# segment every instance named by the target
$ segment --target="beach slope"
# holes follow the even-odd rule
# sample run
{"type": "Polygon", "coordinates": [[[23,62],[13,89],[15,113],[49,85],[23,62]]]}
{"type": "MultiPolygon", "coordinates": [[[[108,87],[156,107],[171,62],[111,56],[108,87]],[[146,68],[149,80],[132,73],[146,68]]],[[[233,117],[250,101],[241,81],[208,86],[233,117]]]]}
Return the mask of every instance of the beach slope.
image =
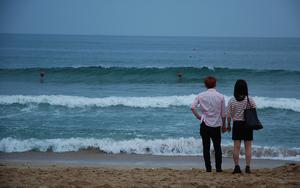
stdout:
{"type": "Polygon", "coordinates": [[[179,170],[167,168],[163,168],[151,169],[147,168],[143,169],[138,168],[130,169],[83,167],[49,166],[48,167],[14,166],[0,166],[0,187],[87,187],[270,187],[274,188],[279,187],[300,187],[300,165],[290,164],[272,169],[255,169],[252,174],[233,175],[229,169],[221,173],[211,172],[213,173],[207,173],[202,170],[197,169],[185,170],[179,170]]]}

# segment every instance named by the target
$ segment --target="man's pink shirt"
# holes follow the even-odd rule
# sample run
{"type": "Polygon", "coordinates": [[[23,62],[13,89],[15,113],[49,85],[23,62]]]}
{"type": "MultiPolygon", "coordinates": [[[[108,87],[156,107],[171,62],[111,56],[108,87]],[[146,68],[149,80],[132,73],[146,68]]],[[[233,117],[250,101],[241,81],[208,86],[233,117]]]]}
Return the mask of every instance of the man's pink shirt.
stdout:
{"type": "Polygon", "coordinates": [[[217,127],[222,126],[222,117],[226,117],[225,108],[225,100],[223,95],[215,90],[216,89],[208,89],[208,90],[197,95],[192,105],[192,109],[199,107],[202,113],[200,114],[201,116],[201,120],[204,121],[207,126],[213,127],[217,127]]]}

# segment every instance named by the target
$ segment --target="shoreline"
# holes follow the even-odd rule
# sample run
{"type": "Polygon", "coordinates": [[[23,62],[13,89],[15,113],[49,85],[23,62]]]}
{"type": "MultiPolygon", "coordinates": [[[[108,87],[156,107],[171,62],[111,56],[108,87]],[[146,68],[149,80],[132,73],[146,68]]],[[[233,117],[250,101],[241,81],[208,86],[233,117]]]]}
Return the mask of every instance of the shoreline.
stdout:
{"type": "MultiPolygon", "coordinates": [[[[205,169],[203,156],[173,156],[151,155],[129,154],[109,154],[91,151],[81,151],[79,152],[64,152],[60,153],[50,152],[28,152],[0,153],[0,162],[1,164],[17,166],[21,164],[26,164],[32,166],[44,166],[55,165],[66,166],[87,167],[132,168],[162,168],[185,169],[190,169],[194,168],[201,169],[205,169]]],[[[280,160],[262,159],[252,159],[251,168],[255,169],[264,168],[272,168],[277,167],[291,163],[300,164],[299,161],[280,160]]],[[[232,158],[227,157],[223,157],[222,168],[225,169],[232,169],[234,165],[232,158]]],[[[240,165],[243,169],[245,163],[245,159],[240,159],[240,165]]],[[[212,166],[214,168],[214,158],[212,154],[211,158],[212,166]]]]}
{"type": "MultiPolygon", "coordinates": [[[[140,187],[138,188],[155,187],[159,188],[166,187],[172,187],[176,188],[181,187],[187,188],[198,187],[242,187],[269,187],[273,188],[284,187],[300,187],[300,163],[292,161],[273,160],[263,159],[254,159],[252,163],[252,174],[232,174],[233,163],[231,158],[223,158],[223,172],[219,173],[215,172],[215,169],[209,173],[205,172],[204,167],[203,158],[199,156],[195,157],[187,156],[164,156],[121,154],[106,154],[98,152],[71,152],[63,153],[41,152],[7,153],[0,153],[0,187],[100,187],[104,188],[121,187],[140,187]]],[[[241,160],[241,167],[244,172],[244,160],[241,160]]],[[[214,160],[212,157],[212,166],[214,166],[214,160]]]]}

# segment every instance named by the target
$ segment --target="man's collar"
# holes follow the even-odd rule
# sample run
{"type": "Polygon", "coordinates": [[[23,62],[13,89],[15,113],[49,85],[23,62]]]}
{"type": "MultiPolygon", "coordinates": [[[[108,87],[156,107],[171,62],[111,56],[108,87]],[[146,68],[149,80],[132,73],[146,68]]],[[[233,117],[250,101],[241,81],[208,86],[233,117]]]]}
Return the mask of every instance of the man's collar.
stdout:
{"type": "Polygon", "coordinates": [[[216,91],[216,88],[211,88],[209,89],[207,90],[209,91],[216,91]]]}

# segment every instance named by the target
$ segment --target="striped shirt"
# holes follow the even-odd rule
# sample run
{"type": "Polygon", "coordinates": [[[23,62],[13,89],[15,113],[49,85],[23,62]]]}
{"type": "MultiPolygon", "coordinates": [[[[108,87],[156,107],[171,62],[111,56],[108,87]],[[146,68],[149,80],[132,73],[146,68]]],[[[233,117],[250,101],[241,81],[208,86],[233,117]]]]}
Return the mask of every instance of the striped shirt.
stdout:
{"type": "MultiPolygon", "coordinates": [[[[247,105],[247,97],[242,101],[238,101],[234,98],[236,97],[232,97],[228,102],[227,109],[227,117],[232,118],[234,122],[235,121],[244,121],[244,110],[246,109],[247,105]]],[[[249,97],[250,104],[252,108],[256,108],[256,106],[255,101],[251,98],[253,97],[249,97]]]]}

